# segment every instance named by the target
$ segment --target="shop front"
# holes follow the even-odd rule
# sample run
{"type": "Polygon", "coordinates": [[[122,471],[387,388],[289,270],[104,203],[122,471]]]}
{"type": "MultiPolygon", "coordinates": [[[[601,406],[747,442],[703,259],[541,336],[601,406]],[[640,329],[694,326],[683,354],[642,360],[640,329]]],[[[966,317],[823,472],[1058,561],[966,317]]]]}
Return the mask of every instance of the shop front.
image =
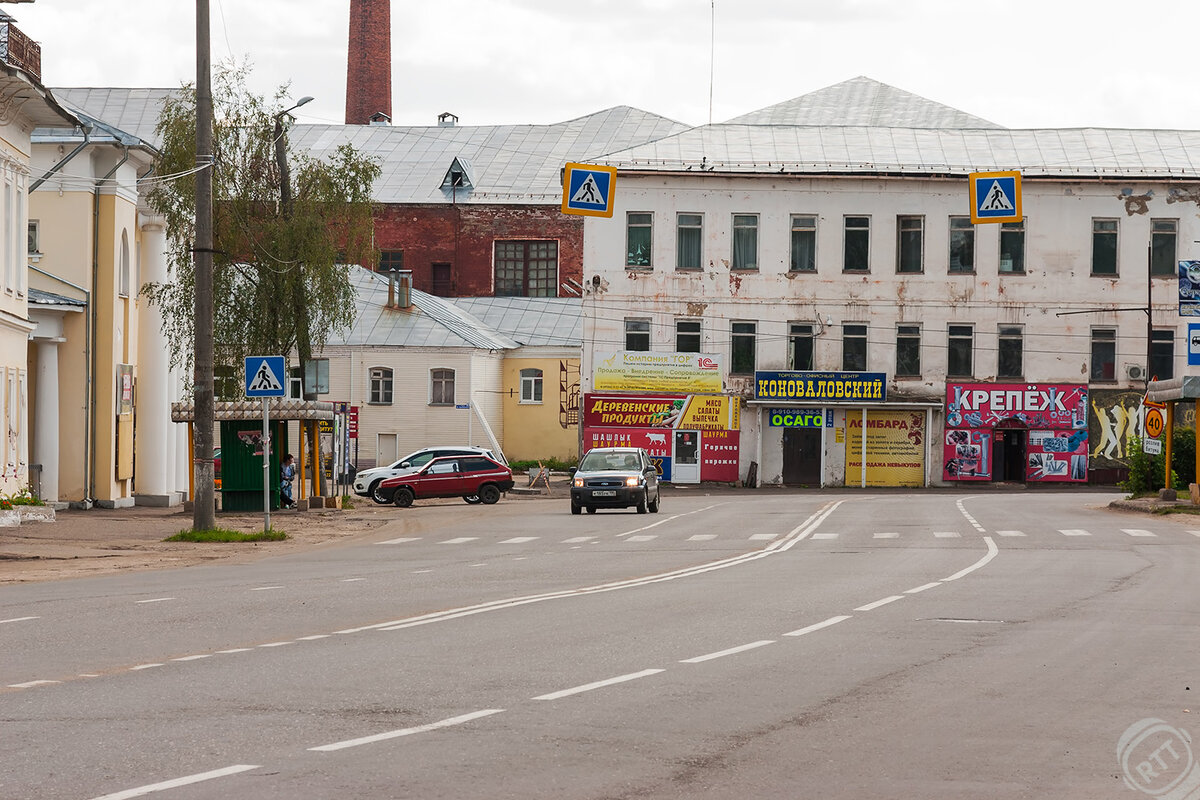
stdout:
{"type": "Polygon", "coordinates": [[[1086,482],[1088,474],[1088,390],[1085,384],[958,384],[947,384],[943,463],[943,479],[949,481],[1086,482]]]}
{"type": "Polygon", "coordinates": [[[639,447],[645,449],[658,469],[660,479],[674,483],[731,482],[738,480],[740,443],[740,400],[728,395],[670,394],[586,394],[584,398],[582,453],[597,447],[639,447]]]}

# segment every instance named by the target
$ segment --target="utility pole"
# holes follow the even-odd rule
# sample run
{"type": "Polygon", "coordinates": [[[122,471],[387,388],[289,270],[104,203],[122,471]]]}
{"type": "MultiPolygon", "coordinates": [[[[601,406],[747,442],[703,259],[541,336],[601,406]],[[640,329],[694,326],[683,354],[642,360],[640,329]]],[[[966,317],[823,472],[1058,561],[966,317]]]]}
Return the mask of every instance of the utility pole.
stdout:
{"type": "Polygon", "coordinates": [[[196,199],[195,241],[193,247],[195,280],[194,359],[194,462],[195,492],[193,512],[193,530],[215,529],[214,445],[213,432],[215,417],[213,342],[213,220],[212,216],[213,108],[211,81],[209,0],[196,0],[196,199]]]}

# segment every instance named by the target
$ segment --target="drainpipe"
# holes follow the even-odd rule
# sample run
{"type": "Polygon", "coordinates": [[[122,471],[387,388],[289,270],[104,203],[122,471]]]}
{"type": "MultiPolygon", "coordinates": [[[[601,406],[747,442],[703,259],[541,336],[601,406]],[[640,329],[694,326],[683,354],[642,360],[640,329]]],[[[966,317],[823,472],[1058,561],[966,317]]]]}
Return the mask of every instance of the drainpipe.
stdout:
{"type": "MultiPolygon", "coordinates": [[[[96,448],[92,438],[97,427],[96,416],[97,396],[95,375],[98,370],[97,354],[93,346],[87,370],[87,384],[89,388],[89,408],[85,420],[85,442],[89,452],[85,465],[88,473],[86,481],[88,496],[84,501],[94,504],[95,497],[96,471],[95,460],[96,448]]],[[[98,287],[99,255],[100,189],[102,184],[109,180],[129,158],[129,147],[125,146],[122,159],[112,169],[96,182],[93,192],[93,251],[91,284],[94,290],[98,287]]],[[[95,304],[91,304],[89,324],[92,330],[86,338],[91,343],[98,325],[98,310],[95,304]]]]}
{"type": "Polygon", "coordinates": [[[72,159],[86,148],[90,142],[90,134],[91,126],[85,125],[82,128],[84,138],[82,143],[75,148],[72,152],[67,155],[30,186],[28,193],[35,191],[50,177],[64,168],[72,159]]]}

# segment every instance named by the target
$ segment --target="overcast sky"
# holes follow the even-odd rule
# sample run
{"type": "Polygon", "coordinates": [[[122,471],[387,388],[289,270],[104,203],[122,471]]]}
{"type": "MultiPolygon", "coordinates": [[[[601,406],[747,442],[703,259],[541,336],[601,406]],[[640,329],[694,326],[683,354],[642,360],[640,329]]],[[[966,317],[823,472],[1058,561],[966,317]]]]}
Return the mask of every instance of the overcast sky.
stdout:
{"type": "MultiPolygon", "coordinates": [[[[1200,101],[1192,41],[1200,29],[1199,0],[1152,0],[1134,3],[1105,0],[1010,0],[998,4],[965,0],[715,0],[715,30],[712,0],[392,0],[393,123],[434,125],[438,112],[451,111],[465,124],[550,123],[625,104],[693,125],[709,121],[711,64],[711,119],[719,122],[862,74],[1009,127],[1123,127],[1200,129],[1200,101]]],[[[43,81],[48,86],[172,87],[195,78],[195,4],[186,0],[45,0],[16,4],[0,0],[0,8],[17,17],[17,27],[42,44],[43,81]]],[[[211,0],[213,59],[250,59],[259,92],[290,81],[295,96],[312,95],[317,99],[296,113],[300,122],[344,122],[348,0],[211,0]]]]}

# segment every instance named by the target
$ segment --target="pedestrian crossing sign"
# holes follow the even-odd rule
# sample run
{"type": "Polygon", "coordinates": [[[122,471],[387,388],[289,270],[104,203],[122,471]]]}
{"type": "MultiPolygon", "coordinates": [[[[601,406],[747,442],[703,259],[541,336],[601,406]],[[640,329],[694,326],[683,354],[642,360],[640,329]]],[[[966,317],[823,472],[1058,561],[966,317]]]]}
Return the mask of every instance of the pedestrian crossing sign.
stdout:
{"type": "Polygon", "coordinates": [[[245,358],[245,395],[250,398],[275,397],[283,397],[287,394],[283,380],[285,372],[284,356],[251,356],[245,358]]]}
{"type": "Polygon", "coordinates": [[[613,214],[613,202],[616,177],[616,168],[607,166],[567,163],[563,175],[563,186],[562,213],[569,214],[611,218],[613,214]]]}
{"type": "Polygon", "coordinates": [[[973,172],[969,176],[969,183],[971,210],[971,220],[973,224],[1022,221],[1021,176],[1020,171],[973,172]]]}

